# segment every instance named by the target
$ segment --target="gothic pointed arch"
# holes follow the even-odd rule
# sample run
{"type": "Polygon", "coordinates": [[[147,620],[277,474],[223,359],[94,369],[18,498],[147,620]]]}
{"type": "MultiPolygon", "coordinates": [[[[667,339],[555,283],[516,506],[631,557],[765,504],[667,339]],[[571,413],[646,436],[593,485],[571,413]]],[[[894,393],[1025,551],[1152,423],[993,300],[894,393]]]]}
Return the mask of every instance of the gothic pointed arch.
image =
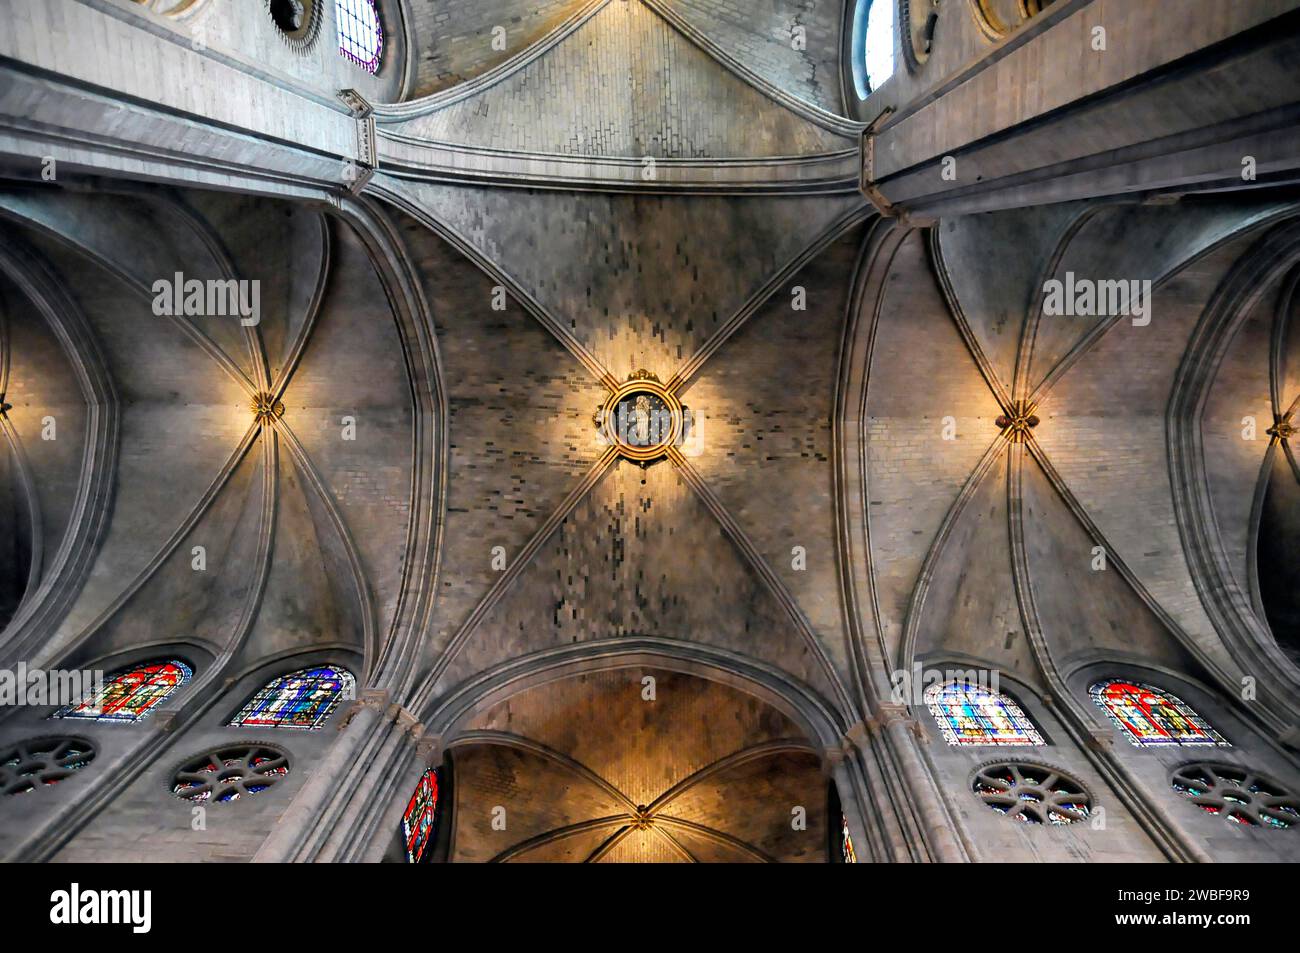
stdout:
{"type": "Polygon", "coordinates": [[[958,746],[1040,746],[1045,744],[1043,737],[1031,720],[1012,698],[989,687],[962,680],[953,680],[945,683],[932,686],[925,692],[924,701],[947,743],[958,746]]]}

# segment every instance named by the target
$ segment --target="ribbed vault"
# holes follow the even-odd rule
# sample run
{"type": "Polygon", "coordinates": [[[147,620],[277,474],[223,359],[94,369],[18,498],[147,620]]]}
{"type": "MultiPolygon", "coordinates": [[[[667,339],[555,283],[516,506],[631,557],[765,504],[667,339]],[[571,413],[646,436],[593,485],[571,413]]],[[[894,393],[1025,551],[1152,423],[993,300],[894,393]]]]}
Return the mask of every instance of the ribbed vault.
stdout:
{"type": "Polygon", "coordinates": [[[822,860],[826,842],[825,785],[817,755],[789,718],[736,689],[695,677],[648,669],[626,669],[564,681],[524,692],[478,715],[455,744],[456,827],[452,834],[452,860],[530,862],[756,862],[822,860]]]}
{"type": "MultiPolygon", "coordinates": [[[[121,429],[112,503],[101,500],[108,529],[93,569],[56,631],[38,649],[43,660],[73,655],[88,664],[160,640],[163,632],[241,668],[265,658],[334,644],[374,661],[391,626],[402,583],[402,556],[410,519],[412,402],[409,381],[372,370],[401,364],[402,347],[366,249],[348,226],[311,208],[279,207],[216,194],[48,191],[6,193],[2,208],[10,238],[70,290],[66,306],[81,313],[110,380],[121,429]],[[256,325],[242,326],[238,315],[196,317],[155,313],[157,275],[201,280],[252,279],[259,282],[260,311],[256,325]],[[344,440],[343,410],[356,421],[357,440],[344,440]],[[273,411],[259,418],[252,406],[260,394],[273,411]],[[145,239],[169,234],[166,244],[145,239]]],[[[10,420],[27,433],[42,469],[65,464],[45,482],[51,501],[40,510],[54,552],[78,483],[71,459],[92,429],[74,403],[40,393],[66,379],[44,322],[29,319],[10,340],[37,361],[30,372],[16,360],[10,420]],[[64,439],[32,442],[43,416],[55,416],[64,439]]],[[[5,633],[10,652],[21,648],[21,629],[5,633]]]]}
{"type": "MultiPolygon", "coordinates": [[[[197,677],[157,720],[119,733],[93,786],[64,788],[0,833],[0,857],[98,859],[149,811],[174,746],[220,732],[235,697],[289,667],[335,659],[355,669],[361,696],[306,742],[291,790],[212,834],[218,860],[351,860],[405,857],[395,835],[416,779],[445,765],[440,858],[488,862],[824,861],[846,824],[862,860],[1211,860],[1213,847],[1169,803],[1168,765],[1127,752],[1086,692],[1093,677],[1154,672],[1214,715],[1235,748],[1291,782],[1300,712],[1296,589],[1299,224],[1293,191],[1095,197],[928,221],[888,205],[871,184],[877,158],[896,164],[893,184],[930,190],[915,152],[960,139],[947,106],[1020,52],[1042,18],[985,62],[948,48],[960,75],[897,73],[900,114],[874,131],[843,117],[844,4],[827,0],[393,0],[390,63],[346,97],[209,60],[256,116],[204,118],[201,106],[108,101],[104,121],[146,130],[131,150],[96,125],[53,183],[5,164],[0,210],[0,663],[110,668],[163,653],[191,660],[197,677]],[[1111,814],[1093,838],[1041,840],[1001,827],[971,794],[967,752],[945,751],[923,702],[897,689],[898,673],[950,663],[995,672],[1048,740],[1041,756],[1080,777],[1111,814]],[[632,378],[653,381],[690,413],[690,437],[652,462],[629,460],[604,440],[593,415],[632,378]],[[1116,280],[1151,285],[1142,315],[1063,316],[1045,307],[1049,285],[1116,280]],[[258,319],[157,306],[187,280],[257,283],[258,319]],[[112,180],[94,165],[118,147],[131,167],[112,180]],[[404,84],[406,102],[364,104],[404,84]]],[[[989,128],[960,156],[993,175],[1018,140],[989,128]]],[[[59,108],[92,114],[102,90],[91,74],[60,93],[59,108]]],[[[46,89],[49,68],[23,72],[6,102],[46,89]]],[[[0,719],[3,741],[34,730],[46,712],[0,719]]],[[[953,185],[955,200],[988,198],[982,178],[953,185]]]]}

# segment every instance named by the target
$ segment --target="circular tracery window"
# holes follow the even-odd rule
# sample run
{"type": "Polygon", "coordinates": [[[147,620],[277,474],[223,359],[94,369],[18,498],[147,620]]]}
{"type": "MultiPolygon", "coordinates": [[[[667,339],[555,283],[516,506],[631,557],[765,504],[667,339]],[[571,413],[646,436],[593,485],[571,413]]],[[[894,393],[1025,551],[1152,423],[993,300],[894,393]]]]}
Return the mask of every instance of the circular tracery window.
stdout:
{"type": "Polygon", "coordinates": [[[90,762],[95,756],[95,748],[88,740],[72,737],[52,737],[23,742],[0,750],[0,794],[9,795],[27,793],[39,787],[56,784],[90,762]]]}
{"type": "Polygon", "coordinates": [[[1171,778],[1172,787],[1207,813],[1219,816],[1231,823],[1251,827],[1268,827],[1283,829],[1300,826],[1300,798],[1267,777],[1249,769],[1218,763],[1194,762],[1178,768],[1171,778]]]}
{"type": "Polygon", "coordinates": [[[283,38],[292,48],[303,51],[314,43],[320,28],[320,13],[318,0],[267,0],[268,13],[283,38]]]}
{"type": "Polygon", "coordinates": [[[175,772],[171,791],[178,797],[189,800],[227,802],[264,791],[289,773],[288,758],[284,752],[270,746],[259,744],[242,744],[222,747],[189,759],[175,772]]]}
{"type": "Polygon", "coordinates": [[[1085,820],[1090,814],[1093,799],[1080,781],[1059,770],[1035,763],[1019,762],[997,762],[982,767],[973,778],[972,788],[976,795],[992,809],[1022,823],[1063,825],[1085,820]]]}

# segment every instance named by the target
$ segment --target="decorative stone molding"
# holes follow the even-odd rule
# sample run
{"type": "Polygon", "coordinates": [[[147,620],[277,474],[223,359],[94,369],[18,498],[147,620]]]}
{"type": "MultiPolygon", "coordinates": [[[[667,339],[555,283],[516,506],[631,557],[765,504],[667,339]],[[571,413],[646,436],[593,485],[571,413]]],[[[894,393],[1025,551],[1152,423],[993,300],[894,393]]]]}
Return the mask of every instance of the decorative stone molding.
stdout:
{"type": "Polygon", "coordinates": [[[337,96],[349,109],[354,116],[359,119],[372,115],[374,111],[373,107],[365,97],[353,88],[338,90],[337,96]]]}
{"type": "Polygon", "coordinates": [[[1015,19],[1013,23],[998,12],[996,0],[969,0],[971,15],[985,38],[993,42],[1000,41],[1025,22],[1041,13],[1054,0],[1016,0],[1014,13],[1015,19]]]}
{"type": "Polygon", "coordinates": [[[1004,21],[993,5],[992,0],[969,0],[970,15],[985,38],[991,42],[999,41],[1008,35],[1016,24],[1010,24],[1004,21]]]}
{"type": "Polygon", "coordinates": [[[346,106],[356,122],[356,146],[355,159],[346,161],[343,175],[344,183],[353,195],[359,195],[373,177],[378,165],[378,147],[374,109],[367,99],[353,88],[338,90],[337,97],[346,106]]]}
{"type": "Polygon", "coordinates": [[[169,18],[179,20],[188,18],[196,14],[207,5],[208,0],[134,0],[134,2],[156,13],[169,18]]]}
{"type": "MultiPolygon", "coordinates": [[[[421,733],[416,742],[415,749],[417,756],[426,767],[435,767],[442,762],[444,750],[443,737],[432,733],[421,733]]],[[[425,726],[421,725],[422,732],[425,726]]]]}
{"type": "Polygon", "coordinates": [[[794,157],[742,157],[719,159],[670,158],[656,159],[654,178],[646,180],[643,157],[585,156],[493,149],[459,143],[434,141],[403,134],[398,126],[383,123],[379,115],[378,142],[384,170],[408,178],[434,177],[442,181],[462,181],[483,184],[506,184],[567,189],[573,187],[628,192],[672,193],[702,191],[709,193],[790,192],[850,193],[858,188],[860,148],[854,144],[836,152],[794,157]]]}
{"type": "Polygon", "coordinates": [[[388,709],[390,704],[390,693],[387,689],[369,688],[362,691],[356,703],[358,707],[369,708],[382,712],[388,709]]]}
{"type": "Polygon", "coordinates": [[[378,164],[375,120],[372,115],[357,120],[357,160],[355,164],[348,164],[344,177],[350,191],[358,196],[373,177],[378,164]]]}
{"type": "Polygon", "coordinates": [[[871,742],[871,736],[875,729],[870,723],[859,721],[852,725],[845,731],[840,754],[841,758],[855,746],[860,750],[866,750],[871,742]]]}
{"type": "Polygon", "coordinates": [[[896,723],[903,725],[922,743],[928,743],[928,739],[920,722],[911,716],[910,709],[906,705],[890,702],[877,705],[876,710],[876,715],[865,722],[866,728],[874,735],[882,734],[896,723]]]}
{"type": "Polygon", "coordinates": [[[1086,747],[1090,750],[1096,752],[1108,752],[1113,749],[1114,741],[1114,732],[1095,728],[1091,728],[1084,734],[1083,739],[1086,747]]]}
{"type": "Polygon", "coordinates": [[[388,714],[399,729],[415,738],[419,737],[425,729],[423,725],[418,718],[398,703],[393,703],[388,710],[388,714]]]}

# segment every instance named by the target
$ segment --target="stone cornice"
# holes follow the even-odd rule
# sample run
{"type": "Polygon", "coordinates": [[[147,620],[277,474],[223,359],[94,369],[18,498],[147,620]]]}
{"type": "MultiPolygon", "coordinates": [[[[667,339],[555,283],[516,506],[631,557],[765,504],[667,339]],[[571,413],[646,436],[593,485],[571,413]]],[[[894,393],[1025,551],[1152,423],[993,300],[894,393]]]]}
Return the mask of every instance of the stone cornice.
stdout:
{"type": "Polygon", "coordinates": [[[641,157],[608,157],[508,151],[428,140],[381,126],[378,131],[378,158],[385,172],[397,178],[469,184],[593,191],[726,194],[760,192],[847,193],[857,189],[859,154],[856,149],[806,156],[687,159],[655,158],[652,167],[641,157]]]}

